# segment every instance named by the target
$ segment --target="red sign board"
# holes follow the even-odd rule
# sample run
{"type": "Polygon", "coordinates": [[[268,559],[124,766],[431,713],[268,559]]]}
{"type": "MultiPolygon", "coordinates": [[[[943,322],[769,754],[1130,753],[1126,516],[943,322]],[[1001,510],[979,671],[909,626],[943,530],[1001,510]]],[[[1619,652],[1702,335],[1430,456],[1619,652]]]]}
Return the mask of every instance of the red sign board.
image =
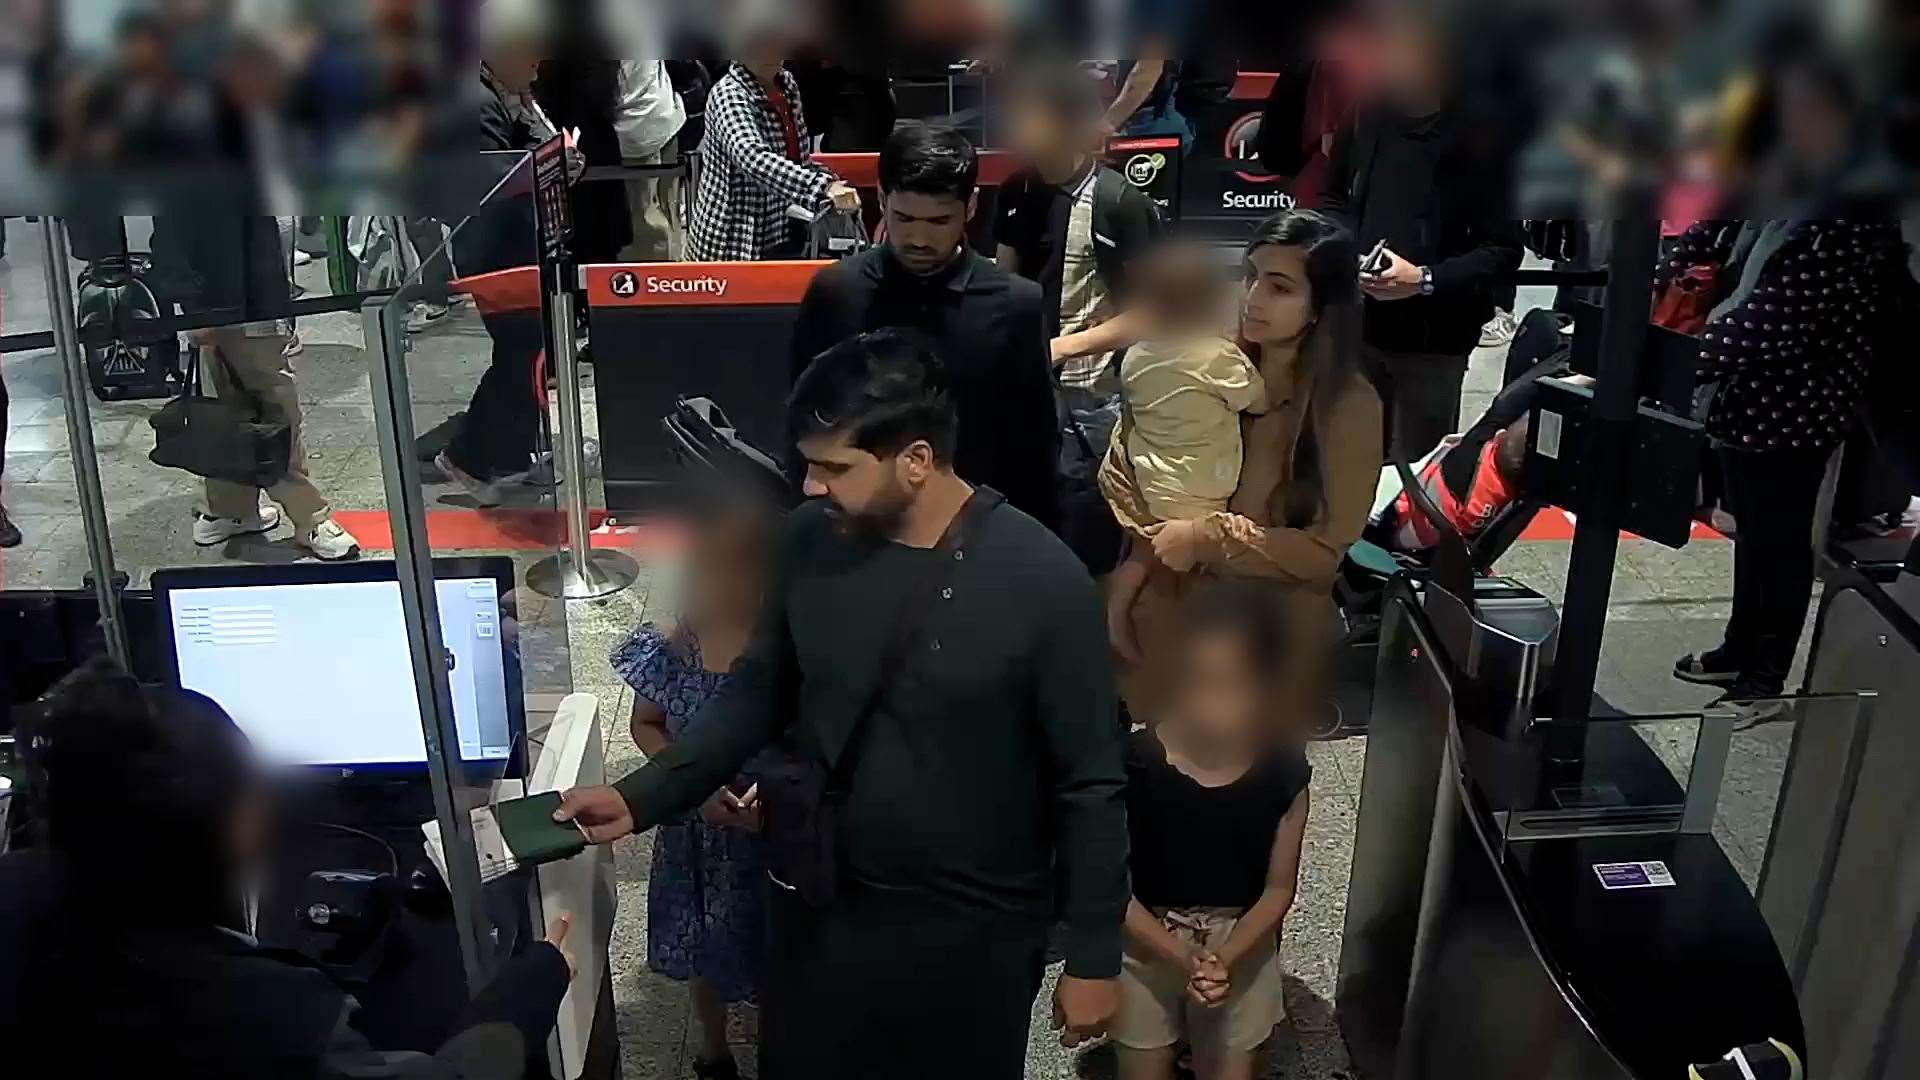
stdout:
{"type": "Polygon", "coordinates": [[[798,305],[815,275],[832,263],[821,261],[772,261],[764,262],[607,264],[583,268],[589,306],[602,307],[665,307],[798,305]]]}

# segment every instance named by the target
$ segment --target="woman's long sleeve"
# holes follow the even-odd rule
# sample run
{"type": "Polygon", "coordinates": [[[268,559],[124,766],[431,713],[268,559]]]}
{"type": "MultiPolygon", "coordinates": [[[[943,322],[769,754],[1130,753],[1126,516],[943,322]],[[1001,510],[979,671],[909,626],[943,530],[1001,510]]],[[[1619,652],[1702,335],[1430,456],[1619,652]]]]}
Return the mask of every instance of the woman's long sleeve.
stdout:
{"type": "Polygon", "coordinates": [[[1382,416],[1380,400],[1370,385],[1358,379],[1315,428],[1325,469],[1325,510],[1306,528],[1261,525],[1244,516],[1228,512],[1214,513],[1201,521],[1202,561],[1230,575],[1268,578],[1303,584],[1331,583],[1348,548],[1361,537],[1378,479],[1382,416]]]}

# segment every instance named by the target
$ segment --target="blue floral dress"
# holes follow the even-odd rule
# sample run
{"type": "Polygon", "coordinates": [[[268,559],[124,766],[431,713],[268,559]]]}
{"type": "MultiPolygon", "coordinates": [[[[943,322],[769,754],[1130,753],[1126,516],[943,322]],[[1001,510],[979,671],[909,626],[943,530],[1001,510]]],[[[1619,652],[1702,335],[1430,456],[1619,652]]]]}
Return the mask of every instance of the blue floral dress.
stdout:
{"type": "MultiPolygon", "coordinates": [[[[681,821],[657,827],[648,890],[648,964],[651,971],[680,982],[697,976],[709,982],[724,1002],[752,1000],[764,957],[766,888],[761,837],[750,831],[709,826],[696,812],[681,821]]],[[[644,623],[611,655],[611,665],[638,696],[663,710],[668,739],[678,739],[709,699],[727,683],[728,675],[705,670],[697,637],[684,629],[676,643],[652,623],[644,623]]],[[[754,778],[742,776],[735,787],[742,790],[754,778]]]]}

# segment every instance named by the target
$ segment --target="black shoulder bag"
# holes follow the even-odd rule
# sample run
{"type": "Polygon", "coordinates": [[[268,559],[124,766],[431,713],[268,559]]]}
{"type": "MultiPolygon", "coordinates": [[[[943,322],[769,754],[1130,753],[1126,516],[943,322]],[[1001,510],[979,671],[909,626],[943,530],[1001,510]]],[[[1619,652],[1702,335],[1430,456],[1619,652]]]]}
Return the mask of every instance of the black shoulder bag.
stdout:
{"type": "MultiPolygon", "coordinates": [[[[148,458],[159,466],[181,469],[199,476],[263,489],[272,487],[287,475],[291,464],[293,439],[291,422],[260,416],[253,405],[206,396],[200,388],[200,362],[189,362],[184,392],[161,408],[148,420],[155,432],[155,445],[148,458]]],[[[202,349],[199,361],[226,364],[218,349],[202,349]]]]}
{"type": "Polygon", "coordinates": [[[838,760],[829,769],[813,756],[789,752],[764,770],[758,786],[765,811],[764,837],[769,874],[777,887],[793,892],[814,907],[830,907],[840,895],[843,866],[839,846],[844,810],[863,746],[863,735],[870,719],[896,683],[944,586],[950,582],[970,538],[975,537],[1003,497],[990,488],[978,487],[950,524],[936,549],[943,557],[934,560],[924,578],[902,599],[871,690],[855,718],[838,760]]]}

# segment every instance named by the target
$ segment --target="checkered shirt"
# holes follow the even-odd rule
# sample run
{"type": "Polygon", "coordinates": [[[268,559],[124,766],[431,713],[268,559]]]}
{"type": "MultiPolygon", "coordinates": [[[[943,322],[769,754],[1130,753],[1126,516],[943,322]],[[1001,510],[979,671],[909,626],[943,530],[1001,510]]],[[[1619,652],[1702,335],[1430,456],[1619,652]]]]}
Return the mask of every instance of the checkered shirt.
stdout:
{"type": "MultiPolygon", "coordinates": [[[[689,258],[694,261],[748,261],[760,259],[796,234],[786,210],[795,204],[814,210],[825,204],[832,175],[810,161],[796,162],[787,157],[781,122],[764,89],[746,68],[736,62],[713,87],[706,108],[707,131],[701,146],[701,169],[689,236],[689,258]]],[[[797,83],[784,69],[778,75],[805,155],[808,138],[797,83]]]]}

